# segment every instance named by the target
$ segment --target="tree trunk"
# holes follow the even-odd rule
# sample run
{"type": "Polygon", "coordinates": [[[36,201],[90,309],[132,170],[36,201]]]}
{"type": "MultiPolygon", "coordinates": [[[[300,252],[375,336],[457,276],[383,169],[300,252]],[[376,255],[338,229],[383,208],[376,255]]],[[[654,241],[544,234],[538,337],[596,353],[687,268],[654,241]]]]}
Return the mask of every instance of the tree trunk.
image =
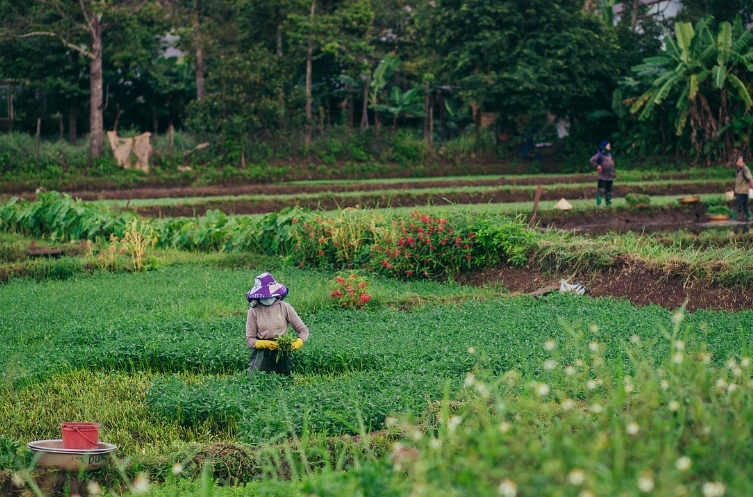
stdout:
{"type": "Polygon", "coordinates": [[[102,30],[100,24],[101,14],[93,14],[92,17],[90,34],[92,39],[90,70],[90,133],[89,160],[103,156],[103,83],[102,60],[102,30]]]}
{"type": "Polygon", "coordinates": [[[193,33],[195,48],[195,74],[196,82],[197,100],[200,101],[205,97],[204,70],[204,66],[203,53],[201,44],[200,27],[200,12],[198,2],[198,0],[193,0],[193,11],[194,15],[193,28],[193,33]]]}
{"type": "Polygon", "coordinates": [[[276,10],[277,25],[276,26],[276,56],[279,58],[283,57],[282,34],[282,25],[280,8],[278,7],[276,10]]]}
{"type": "MultiPolygon", "coordinates": [[[[313,51],[313,36],[311,32],[309,32],[308,41],[306,67],[306,86],[305,90],[306,104],[305,110],[306,114],[305,139],[305,146],[307,150],[310,146],[311,140],[312,103],[312,73],[313,51]]],[[[315,13],[315,9],[316,1],[312,0],[310,14],[312,23],[315,13]]]]}
{"type": "Polygon", "coordinates": [[[425,108],[423,128],[423,138],[425,142],[428,142],[429,134],[429,81],[427,80],[424,85],[425,99],[425,108]]]}
{"type": "Polygon", "coordinates": [[[75,142],[77,138],[77,127],[78,107],[77,100],[72,100],[69,105],[68,120],[68,141],[71,143],[75,142]]]}
{"type": "Polygon", "coordinates": [[[361,120],[360,124],[360,128],[363,129],[367,128],[369,126],[368,113],[368,97],[369,79],[367,76],[362,78],[363,84],[363,103],[361,120]]]}
{"type": "Polygon", "coordinates": [[[63,141],[64,137],[64,122],[62,113],[58,113],[59,123],[59,141],[63,141]]]}
{"type": "Polygon", "coordinates": [[[631,18],[631,22],[630,27],[632,31],[636,30],[638,16],[638,12],[640,4],[640,0],[633,0],[632,13],[631,18]]]}
{"type": "Polygon", "coordinates": [[[446,128],[447,130],[446,122],[446,118],[445,99],[444,94],[440,90],[439,94],[440,98],[439,102],[440,118],[440,137],[443,143],[447,138],[446,128]]]}

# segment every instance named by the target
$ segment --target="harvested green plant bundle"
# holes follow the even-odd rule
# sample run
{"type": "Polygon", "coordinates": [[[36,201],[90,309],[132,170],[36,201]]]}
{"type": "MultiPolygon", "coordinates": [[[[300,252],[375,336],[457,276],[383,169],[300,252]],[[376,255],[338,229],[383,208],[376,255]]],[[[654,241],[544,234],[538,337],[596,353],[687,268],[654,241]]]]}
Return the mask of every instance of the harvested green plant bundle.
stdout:
{"type": "Polygon", "coordinates": [[[285,334],[277,337],[275,340],[278,346],[278,353],[276,358],[279,362],[280,357],[282,357],[292,353],[293,349],[293,344],[294,340],[289,334],[285,334]]]}

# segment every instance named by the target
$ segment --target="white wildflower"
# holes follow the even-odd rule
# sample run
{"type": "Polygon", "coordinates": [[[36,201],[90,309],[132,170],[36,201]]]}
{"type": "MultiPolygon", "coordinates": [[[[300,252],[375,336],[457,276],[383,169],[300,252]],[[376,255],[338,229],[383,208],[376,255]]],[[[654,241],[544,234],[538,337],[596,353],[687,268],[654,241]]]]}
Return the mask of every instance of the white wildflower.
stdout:
{"type": "Polygon", "coordinates": [[[567,398],[569,399],[564,399],[561,404],[561,408],[566,411],[571,410],[575,407],[575,402],[571,399],[567,398]]]}
{"type": "Polygon", "coordinates": [[[501,421],[498,426],[498,430],[503,434],[507,433],[511,428],[511,424],[507,421],[501,421]]]}
{"type": "Polygon", "coordinates": [[[97,482],[93,481],[91,481],[87,483],[87,490],[89,494],[90,495],[94,496],[98,496],[102,494],[102,490],[100,486],[97,482]]]}
{"type": "Polygon", "coordinates": [[[557,362],[556,361],[552,359],[547,359],[543,364],[543,366],[546,371],[550,371],[554,370],[557,366],[557,362]]]}
{"type": "Polygon", "coordinates": [[[640,491],[644,493],[649,493],[654,490],[655,484],[653,478],[650,472],[645,471],[641,473],[638,479],[637,485],[640,491]]]}
{"type": "Polygon", "coordinates": [[[567,376],[572,376],[576,374],[576,371],[574,367],[570,365],[566,366],[568,367],[565,367],[564,371],[567,376]]]}
{"type": "Polygon", "coordinates": [[[463,419],[461,416],[456,415],[451,417],[448,424],[448,428],[450,432],[454,432],[461,423],[462,423],[463,419]]]}
{"type": "Polygon", "coordinates": [[[553,338],[548,338],[544,343],[544,349],[549,352],[553,351],[556,347],[556,342],[553,338]]]}
{"type": "Polygon", "coordinates": [[[720,379],[717,379],[715,384],[716,386],[717,387],[721,389],[726,389],[727,387],[727,383],[726,379],[722,378],[718,378],[720,379]]]}
{"type": "Polygon", "coordinates": [[[410,436],[414,441],[417,441],[422,439],[423,437],[423,433],[418,429],[416,428],[411,431],[410,436]]]}
{"type": "Polygon", "coordinates": [[[640,338],[637,334],[633,334],[630,338],[630,342],[635,345],[639,344],[640,342],[640,338]]]}
{"type": "Polygon", "coordinates": [[[670,411],[675,412],[679,410],[680,406],[679,402],[675,400],[673,400],[669,402],[668,407],[670,411]]]}
{"type": "Polygon", "coordinates": [[[484,398],[488,398],[490,394],[489,390],[483,382],[477,382],[474,388],[479,395],[484,398]]]}
{"type": "Polygon", "coordinates": [[[397,425],[399,423],[398,422],[397,418],[390,416],[389,416],[385,418],[385,425],[388,427],[393,427],[397,425]]]}
{"type": "Polygon", "coordinates": [[[737,367],[732,368],[732,370],[731,371],[734,377],[739,378],[742,374],[742,370],[741,368],[736,366],[737,367]]]}
{"type": "Polygon", "coordinates": [[[667,391],[670,385],[668,381],[666,380],[662,380],[660,383],[661,389],[667,391]]]}
{"type": "Polygon", "coordinates": [[[676,311],[672,316],[671,320],[673,324],[679,324],[683,321],[685,316],[683,312],[681,311],[676,311]]]}
{"type": "Polygon", "coordinates": [[[683,351],[685,348],[685,342],[682,340],[676,340],[673,345],[674,345],[674,348],[678,351],[683,351]]]}
{"type": "Polygon", "coordinates": [[[679,471],[684,472],[688,471],[692,465],[692,461],[690,457],[686,456],[682,456],[675,461],[675,466],[679,471]]]}
{"type": "Polygon", "coordinates": [[[182,464],[180,462],[176,462],[172,467],[172,472],[175,476],[179,475],[183,472],[184,468],[182,464]]]}
{"type": "Polygon", "coordinates": [[[740,366],[743,368],[747,368],[749,367],[751,363],[751,359],[748,357],[742,357],[740,361],[740,366]]]}
{"type": "Polygon", "coordinates": [[[567,477],[567,481],[572,485],[578,486],[584,483],[585,479],[585,474],[583,470],[577,468],[570,471],[567,477]]]}
{"type": "Polygon", "coordinates": [[[737,388],[737,385],[733,383],[731,385],[730,383],[727,389],[727,392],[730,393],[734,392],[737,388]]]}
{"type": "Polygon", "coordinates": [[[432,438],[430,442],[429,443],[430,448],[434,450],[438,450],[441,446],[442,444],[440,440],[436,438],[432,438]]]}
{"type": "Polygon", "coordinates": [[[682,353],[683,352],[677,351],[672,356],[672,362],[676,364],[681,364],[683,361],[684,357],[682,353]]]}
{"type": "Polygon", "coordinates": [[[602,405],[598,403],[593,403],[589,408],[589,410],[593,413],[598,414],[602,412],[603,412],[603,407],[602,405]]]}
{"type": "Polygon", "coordinates": [[[464,380],[464,386],[467,388],[472,387],[475,382],[475,375],[471,373],[467,373],[467,374],[464,380]]]}
{"type": "Polygon", "coordinates": [[[638,423],[634,421],[632,421],[628,423],[626,427],[626,431],[629,435],[633,436],[639,433],[640,429],[640,427],[638,423]]]}
{"type": "Polygon", "coordinates": [[[599,346],[598,342],[594,341],[591,341],[589,344],[589,349],[593,352],[598,352],[599,350],[599,346]]]}
{"type": "Polygon", "coordinates": [[[708,365],[711,361],[712,356],[711,353],[699,353],[699,360],[703,363],[708,365]]]}
{"type": "Polygon", "coordinates": [[[578,497],[595,497],[595,495],[591,490],[585,489],[584,488],[578,495],[578,497]]]}
{"type": "Polygon", "coordinates": [[[599,332],[600,330],[599,326],[596,324],[592,324],[588,327],[592,334],[593,333],[595,334],[599,332]]]}
{"type": "Polygon", "coordinates": [[[145,473],[140,473],[133,482],[132,487],[132,492],[135,494],[144,494],[148,492],[150,487],[150,482],[148,477],[145,473]]]}
{"type": "Polygon", "coordinates": [[[726,362],[727,367],[730,369],[736,368],[737,364],[734,358],[729,358],[726,362]]]}
{"type": "Polygon", "coordinates": [[[705,497],[722,497],[725,493],[725,485],[721,482],[705,482],[702,487],[702,492],[705,497]]]}
{"type": "Polygon", "coordinates": [[[467,349],[467,352],[470,354],[475,354],[476,350],[477,349],[473,346],[469,346],[467,349]]]}
{"type": "Polygon", "coordinates": [[[584,363],[582,359],[576,359],[575,364],[578,367],[582,368],[584,365],[584,363]]]}
{"type": "Polygon", "coordinates": [[[517,486],[514,481],[508,479],[504,479],[498,487],[498,492],[501,496],[506,497],[516,497],[517,493],[517,486]]]}
{"type": "Polygon", "coordinates": [[[541,396],[547,396],[550,392],[550,388],[548,384],[544,383],[539,383],[536,387],[536,393],[541,396]]]}

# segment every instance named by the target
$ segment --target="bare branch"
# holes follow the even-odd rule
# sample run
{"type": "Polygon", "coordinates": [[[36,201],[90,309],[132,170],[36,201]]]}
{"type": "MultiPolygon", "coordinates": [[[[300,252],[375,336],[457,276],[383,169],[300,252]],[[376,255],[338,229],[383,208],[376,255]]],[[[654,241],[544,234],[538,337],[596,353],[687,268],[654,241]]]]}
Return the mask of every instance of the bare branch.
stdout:
{"type": "Polygon", "coordinates": [[[17,38],[26,38],[36,36],[44,36],[57,38],[60,41],[67,47],[80,53],[87,57],[92,58],[91,53],[86,49],[71,43],[66,39],[58,33],[50,32],[32,32],[17,36],[17,38]]]}
{"type": "Polygon", "coordinates": [[[92,32],[89,24],[89,20],[84,9],[83,2],[82,5],[82,9],[84,17],[87,22],[87,25],[82,24],[71,19],[69,15],[60,7],[59,3],[55,0],[40,0],[40,2],[50,7],[56,11],[61,18],[70,21],[74,24],[79,28],[87,32],[92,32]]]}
{"type": "Polygon", "coordinates": [[[91,20],[87,13],[85,3],[84,5],[84,0],[79,0],[79,4],[83,15],[86,22],[89,27],[93,29],[91,20]]]}

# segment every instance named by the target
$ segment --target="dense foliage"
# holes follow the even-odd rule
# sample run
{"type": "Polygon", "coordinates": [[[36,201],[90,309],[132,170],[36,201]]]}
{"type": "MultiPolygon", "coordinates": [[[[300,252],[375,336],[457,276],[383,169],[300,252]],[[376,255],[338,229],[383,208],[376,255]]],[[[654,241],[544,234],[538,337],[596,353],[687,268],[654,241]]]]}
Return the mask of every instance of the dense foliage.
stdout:
{"type": "MultiPolygon", "coordinates": [[[[170,163],[216,162],[228,167],[313,157],[330,167],[332,160],[371,160],[422,163],[447,160],[442,152],[450,141],[464,136],[467,156],[491,161],[496,158],[585,155],[603,138],[611,139],[618,154],[637,156],[672,154],[721,161],[736,148],[749,149],[749,103],[741,90],[750,86],[751,14],[748,6],[721,2],[684,2],[677,21],[638,3],[624,2],[619,20],[611,15],[611,2],[447,0],[406,3],[400,0],[345,0],[270,2],[265,0],[113,1],[95,14],[91,6],[72,0],[37,2],[7,0],[0,5],[0,15],[7,20],[0,32],[0,79],[6,104],[12,95],[15,117],[2,121],[4,129],[34,133],[38,117],[42,119],[42,135],[75,141],[87,124],[95,136],[89,151],[96,163],[102,154],[101,128],[128,133],[148,131],[164,135],[170,126],[191,131],[199,141],[211,144],[205,153],[159,153],[159,163],[169,155],[170,163]],[[683,83],[690,93],[662,91],[662,71],[696,74],[705,103],[694,103],[694,83],[683,83]],[[644,102],[649,90],[658,111],[643,113],[641,122],[627,111],[636,101],[644,102]],[[692,55],[676,67],[659,68],[657,60],[678,56],[678,48],[692,55]],[[378,137],[404,131],[403,139],[365,138],[360,133],[373,126],[378,137]],[[468,138],[490,124],[491,144],[468,138]],[[102,24],[99,32],[85,22],[98,16],[102,24]],[[698,71],[721,67],[712,80],[698,71]],[[727,90],[721,98],[707,96],[711,88],[727,90]],[[535,142],[553,144],[528,155],[535,142]],[[394,132],[380,131],[383,120],[390,120],[394,132]],[[687,35],[690,24],[696,24],[696,41],[687,35]],[[655,69],[631,69],[644,60],[655,69]],[[687,113],[689,127],[676,126],[687,113]]],[[[6,153],[0,141],[0,169],[30,170],[31,155],[3,164],[6,153]]],[[[54,152],[34,159],[32,163],[65,164],[54,152]]],[[[9,108],[0,110],[0,119],[10,118],[9,108]]]]}

